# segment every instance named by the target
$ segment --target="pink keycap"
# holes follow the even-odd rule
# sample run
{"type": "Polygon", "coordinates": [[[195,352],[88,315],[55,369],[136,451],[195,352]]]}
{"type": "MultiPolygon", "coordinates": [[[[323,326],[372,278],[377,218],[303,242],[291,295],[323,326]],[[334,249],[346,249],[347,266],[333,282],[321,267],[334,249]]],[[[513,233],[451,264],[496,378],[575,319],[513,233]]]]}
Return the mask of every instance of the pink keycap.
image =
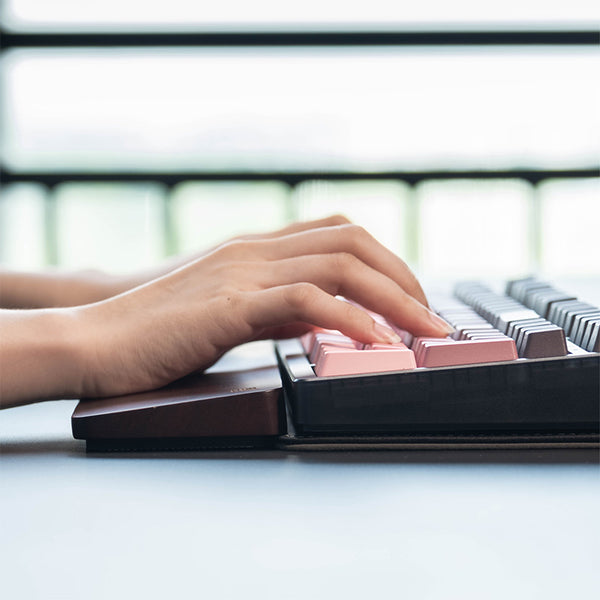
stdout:
{"type": "Polygon", "coordinates": [[[501,337],[455,341],[449,338],[417,338],[413,346],[418,367],[437,367],[516,360],[518,357],[514,340],[505,336],[501,337]]]}
{"type": "Polygon", "coordinates": [[[390,345],[384,344],[378,344],[366,345],[364,349],[353,349],[334,344],[323,343],[320,346],[315,363],[315,371],[318,376],[332,376],[393,371],[412,369],[416,367],[414,353],[402,343],[390,345]]]}
{"type": "Polygon", "coordinates": [[[428,344],[432,346],[436,344],[441,345],[449,345],[453,344],[453,340],[449,338],[415,338],[412,347],[414,353],[417,366],[424,366],[423,364],[426,348],[428,344]]]}
{"type": "Polygon", "coordinates": [[[319,360],[319,356],[322,351],[323,347],[334,347],[353,351],[362,348],[362,344],[352,339],[337,332],[316,332],[313,345],[309,354],[309,358],[313,364],[319,360]]]}
{"type": "Polygon", "coordinates": [[[314,341],[315,331],[311,330],[304,334],[299,338],[302,345],[306,353],[309,354],[312,348],[314,341]]]}
{"type": "Polygon", "coordinates": [[[324,333],[327,334],[332,334],[341,335],[339,331],[331,330],[318,327],[313,328],[299,338],[303,347],[307,354],[310,354],[314,345],[316,335],[324,333]]]}

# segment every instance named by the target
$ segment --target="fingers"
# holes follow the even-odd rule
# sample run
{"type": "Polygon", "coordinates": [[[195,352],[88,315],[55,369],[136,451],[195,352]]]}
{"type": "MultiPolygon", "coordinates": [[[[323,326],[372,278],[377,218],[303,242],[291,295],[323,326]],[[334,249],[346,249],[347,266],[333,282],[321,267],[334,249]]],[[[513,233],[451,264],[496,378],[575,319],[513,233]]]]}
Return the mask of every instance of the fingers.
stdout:
{"type": "Polygon", "coordinates": [[[342,300],[337,299],[313,284],[302,282],[249,293],[246,311],[246,321],[257,331],[297,322],[307,322],[323,328],[338,330],[356,340],[365,343],[380,342],[389,344],[400,340],[393,331],[380,328],[365,311],[342,300]]]}
{"type": "Polygon", "coordinates": [[[282,331],[293,322],[300,322],[343,331],[347,335],[363,341],[381,341],[381,332],[377,334],[373,320],[361,306],[384,316],[390,322],[417,335],[430,336],[447,336],[451,328],[428,308],[425,295],[416,278],[405,263],[360,227],[350,224],[344,216],[334,216],[324,219],[291,225],[277,232],[226,244],[209,258],[220,278],[236,285],[244,297],[254,298],[258,293],[273,303],[268,306],[258,303],[247,324],[253,329],[260,323],[261,331],[282,331]],[[349,308],[349,303],[335,299],[336,295],[342,295],[360,305],[349,308]]]}
{"type": "Polygon", "coordinates": [[[268,235],[269,238],[284,236],[320,228],[352,224],[351,221],[343,215],[337,214],[320,219],[294,223],[280,230],[268,235]]]}
{"type": "Polygon", "coordinates": [[[343,215],[338,214],[319,219],[302,222],[296,222],[276,231],[254,234],[245,235],[235,238],[239,240],[262,240],[278,238],[293,234],[320,228],[352,224],[351,221],[343,215]]]}
{"type": "Polygon", "coordinates": [[[370,267],[351,254],[345,253],[301,256],[272,262],[260,275],[260,286],[265,288],[289,285],[302,282],[310,283],[333,296],[342,295],[375,312],[384,315],[392,322],[416,335],[431,336],[447,335],[450,331],[446,323],[405,291],[392,279],[370,267]]]}
{"type": "Polygon", "coordinates": [[[367,265],[384,274],[395,282],[407,293],[423,305],[428,306],[425,295],[418,281],[405,262],[377,241],[361,227],[346,224],[338,226],[312,229],[260,242],[266,259],[275,260],[310,254],[327,254],[343,252],[347,252],[354,255],[367,265]]]}

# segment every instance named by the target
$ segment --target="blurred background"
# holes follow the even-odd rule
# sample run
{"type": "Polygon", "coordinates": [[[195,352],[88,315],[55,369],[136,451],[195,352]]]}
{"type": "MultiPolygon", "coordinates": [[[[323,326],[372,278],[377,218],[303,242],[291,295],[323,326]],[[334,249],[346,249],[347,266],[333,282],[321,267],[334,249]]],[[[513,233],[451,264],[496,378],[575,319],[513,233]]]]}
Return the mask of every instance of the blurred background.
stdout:
{"type": "Polygon", "coordinates": [[[96,267],[120,273],[155,263],[168,255],[210,246],[238,233],[273,229],[294,221],[342,211],[403,257],[425,281],[471,277],[502,279],[534,272],[550,278],[599,278],[600,184],[600,87],[599,4],[592,1],[507,0],[499,5],[468,1],[423,0],[411,4],[379,0],[357,5],[340,0],[308,0],[294,4],[263,0],[222,0],[218,3],[171,0],[167,3],[127,0],[91,2],[72,0],[6,0],[1,4],[0,105],[1,132],[0,263],[24,270],[47,266],[96,267]]]}

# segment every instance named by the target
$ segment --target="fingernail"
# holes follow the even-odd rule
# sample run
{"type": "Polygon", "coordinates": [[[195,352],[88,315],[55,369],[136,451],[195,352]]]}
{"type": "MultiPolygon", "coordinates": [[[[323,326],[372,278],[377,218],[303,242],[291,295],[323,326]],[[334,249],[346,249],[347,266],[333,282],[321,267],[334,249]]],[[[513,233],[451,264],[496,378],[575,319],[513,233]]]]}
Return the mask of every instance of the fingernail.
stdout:
{"type": "Polygon", "coordinates": [[[387,327],[380,324],[375,321],[373,327],[374,331],[378,337],[380,342],[392,344],[396,344],[402,341],[400,337],[392,330],[387,327]]]}
{"type": "Polygon", "coordinates": [[[436,327],[438,329],[446,333],[447,334],[451,334],[455,332],[455,329],[446,321],[434,312],[428,309],[427,313],[430,320],[436,327]]]}

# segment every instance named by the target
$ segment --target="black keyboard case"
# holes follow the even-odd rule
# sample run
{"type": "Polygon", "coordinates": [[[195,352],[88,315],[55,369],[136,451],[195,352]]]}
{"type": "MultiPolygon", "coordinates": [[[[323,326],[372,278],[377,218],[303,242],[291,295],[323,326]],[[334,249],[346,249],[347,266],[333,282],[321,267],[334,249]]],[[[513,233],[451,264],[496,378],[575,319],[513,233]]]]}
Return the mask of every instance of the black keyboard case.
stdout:
{"type": "Polygon", "coordinates": [[[291,433],[286,441],[292,445],[325,444],[393,444],[429,443],[455,441],[486,441],[520,440],[526,444],[543,440],[564,443],[578,439],[585,445],[598,443],[600,392],[600,354],[592,353],[540,359],[520,359],[515,361],[439,368],[420,368],[409,371],[333,377],[316,377],[298,340],[277,341],[276,347],[289,415],[291,433]]]}

